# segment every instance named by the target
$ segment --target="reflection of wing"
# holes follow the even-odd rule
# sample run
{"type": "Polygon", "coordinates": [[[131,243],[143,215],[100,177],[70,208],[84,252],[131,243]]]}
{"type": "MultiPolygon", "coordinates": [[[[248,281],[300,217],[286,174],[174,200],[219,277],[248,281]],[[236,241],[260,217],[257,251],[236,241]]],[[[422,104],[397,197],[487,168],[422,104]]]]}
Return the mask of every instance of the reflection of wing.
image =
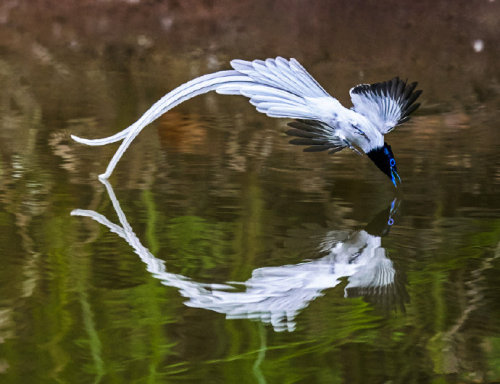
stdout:
{"type": "Polygon", "coordinates": [[[326,256],[318,259],[293,265],[259,268],[253,271],[251,278],[244,282],[235,282],[224,284],[204,284],[196,282],[184,276],[167,272],[164,261],[154,257],[147,248],[142,245],[130,226],[108,181],[103,180],[121,225],[115,224],[95,211],[73,210],[72,215],[89,217],[106,226],[129,243],[140,258],[147,265],[146,269],[165,285],[179,289],[180,294],[188,299],[186,305],[210,310],[225,314],[229,318],[242,318],[257,319],[265,323],[271,323],[276,331],[288,330],[292,332],[295,328],[295,316],[326,289],[337,286],[343,277],[348,277],[349,283],[347,287],[362,287],[368,289],[376,289],[393,284],[395,273],[391,261],[386,258],[385,251],[381,246],[381,239],[364,231],[353,232],[347,239],[344,231],[328,231],[318,243],[318,251],[326,256]]]}
{"type": "MultiPolygon", "coordinates": [[[[394,283],[395,272],[391,260],[386,257],[385,249],[381,245],[381,237],[373,236],[364,231],[359,231],[353,233],[345,242],[339,243],[332,248],[328,257],[342,275],[348,277],[348,284],[345,289],[355,286],[364,288],[366,292],[378,293],[379,288],[389,286],[394,283]]],[[[347,298],[347,289],[345,295],[347,298]]]]}
{"type": "Polygon", "coordinates": [[[250,279],[243,283],[238,283],[245,287],[245,292],[230,292],[223,290],[212,290],[211,295],[192,297],[186,305],[208,309],[227,314],[228,318],[255,318],[267,323],[271,323],[276,330],[294,330],[295,324],[294,319],[298,312],[307,306],[309,302],[322,295],[325,289],[336,287],[346,276],[349,282],[346,288],[361,287],[370,292],[383,291],[384,287],[393,285],[395,273],[392,263],[385,255],[385,251],[380,245],[380,238],[372,236],[363,231],[356,232],[344,242],[337,241],[336,231],[331,231],[320,245],[320,252],[328,251],[323,247],[334,244],[327,255],[319,259],[298,264],[275,267],[265,267],[254,270],[250,279]]]}
{"type": "Polygon", "coordinates": [[[386,257],[385,248],[379,247],[372,250],[373,253],[368,256],[363,267],[358,269],[354,274],[349,277],[349,282],[346,287],[346,297],[347,295],[347,290],[354,288],[360,288],[366,291],[376,291],[380,288],[386,287],[391,285],[394,283],[395,271],[391,260],[386,257]]]}

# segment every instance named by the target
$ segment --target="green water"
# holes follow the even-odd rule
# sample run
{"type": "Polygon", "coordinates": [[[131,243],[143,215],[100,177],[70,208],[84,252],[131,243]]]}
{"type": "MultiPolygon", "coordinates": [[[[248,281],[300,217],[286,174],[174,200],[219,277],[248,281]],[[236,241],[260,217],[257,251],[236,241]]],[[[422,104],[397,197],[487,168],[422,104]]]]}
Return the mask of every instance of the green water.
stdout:
{"type": "Polygon", "coordinates": [[[10,1],[0,5],[0,256],[0,383],[461,383],[500,382],[500,158],[499,151],[500,74],[499,3],[494,1],[409,3],[389,2],[263,2],[80,2],[76,3],[10,1]],[[349,105],[348,89],[357,83],[383,81],[397,75],[420,83],[422,105],[411,121],[388,135],[404,185],[397,191],[369,160],[347,150],[337,154],[307,153],[288,143],[285,120],[270,119],[256,112],[245,98],[207,94],[179,106],[143,131],[127,152],[106,185],[97,180],[118,146],[88,147],[72,142],[70,133],[90,138],[106,137],[128,126],[167,91],[199,75],[227,68],[229,60],[280,56],[296,57],[330,93],[349,105]],[[376,284],[365,281],[374,275],[382,279],[376,284]]]}

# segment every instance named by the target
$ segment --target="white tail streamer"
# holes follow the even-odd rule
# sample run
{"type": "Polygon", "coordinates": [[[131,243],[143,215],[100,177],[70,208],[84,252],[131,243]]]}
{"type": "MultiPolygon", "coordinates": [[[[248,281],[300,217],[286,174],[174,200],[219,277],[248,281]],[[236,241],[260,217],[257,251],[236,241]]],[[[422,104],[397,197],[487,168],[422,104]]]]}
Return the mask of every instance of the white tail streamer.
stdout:
{"type": "Polygon", "coordinates": [[[224,84],[247,82],[251,81],[251,79],[234,70],[227,70],[205,75],[192,80],[178,87],[165,95],[145,112],[137,121],[127,128],[109,137],[97,139],[85,139],[71,134],[71,138],[80,143],[92,146],[99,146],[113,143],[118,141],[123,140],[120,146],[109,163],[105,173],[100,175],[99,178],[104,179],[109,178],[117,164],[133,140],[142,130],[145,127],[162,115],[179,104],[198,95],[214,90],[224,84]]]}
{"type": "Polygon", "coordinates": [[[98,146],[123,141],[109,163],[105,173],[98,177],[106,180],[111,174],[128,147],[141,130],[162,115],[182,102],[201,94],[213,91],[221,94],[242,95],[249,98],[258,111],[271,117],[322,120],[329,117],[330,111],[325,115],[323,109],[318,109],[317,104],[324,103],[324,99],[333,100],[305,69],[294,59],[287,60],[278,56],[276,59],[258,60],[251,61],[233,60],[231,64],[234,70],[221,71],[196,78],[178,87],[164,96],[158,101],[134,123],[125,129],[109,137],[97,139],[86,139],[71,134],[72,139],[80,143],[92,146],[98,146]]]}

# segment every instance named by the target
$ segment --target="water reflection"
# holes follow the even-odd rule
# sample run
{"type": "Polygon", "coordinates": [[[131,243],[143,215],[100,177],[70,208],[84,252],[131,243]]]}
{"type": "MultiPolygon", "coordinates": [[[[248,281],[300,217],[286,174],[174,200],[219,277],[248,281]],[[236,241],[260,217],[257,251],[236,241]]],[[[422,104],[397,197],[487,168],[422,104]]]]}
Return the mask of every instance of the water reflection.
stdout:
{"type": "Polygon", "coordinates": [[[242,318],[255,319],[272,325],[276,331],[294,331],[296,326],[295,316],[313,300],[323,294],[324,289],[336,287],[346,277],[348,282],[344,289],[345,297],[364,295],[370,297],[371,301],[387,302],[396,301],[399,294],[396,279],[397,272],[381,244],[381,238],[387,234],[394,222],[394,217],[398,209],[399,201],[395,199],[388,208],[381,212],[363,229],[349,233],[337,230],[316,232],[311,237],[302,232],[302,245],[307,245],[308,241],[315,241],[308,256],[326,255],[320,258],[297,264],[258,268],[253,271],[251,278],[244,282],[230,282],[223,284],[210,284],[197,282],[183,275],[168,272],[164,261],[155,257],[140,241],[131,227],[109,182],[103,181],[119,220],[120,225],[114,223],[104,216],[94,211],[77,209],[72,211],[72,216],[86,216],[106,226],[132,246],[135,252],[146,265],[146,270],[165,285],[179,289],[180,294],[189,299],[185,304],[188,306],[206,309],[225,314],[227,318],[242,318]]]}

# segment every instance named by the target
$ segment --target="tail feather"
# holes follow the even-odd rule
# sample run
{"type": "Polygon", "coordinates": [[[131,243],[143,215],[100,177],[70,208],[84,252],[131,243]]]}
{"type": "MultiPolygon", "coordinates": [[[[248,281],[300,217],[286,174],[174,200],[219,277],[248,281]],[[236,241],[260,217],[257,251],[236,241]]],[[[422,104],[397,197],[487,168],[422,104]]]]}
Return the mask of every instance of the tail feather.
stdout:
{"type": "MultiPolygon", "coordinates": [[[[333,99],[328,94],[306,70],[294,59],[287,60],[281,57],[274,59],[248,61],[240,60],[232,60],[231,64],[234,70],[221,71],[196,78],[178,87],[164,96],[149,109],[134,123],[127,128],[109,137],[97,139],[87,139],[72,135],[73,140],[88,145],[103,145],[112,143],[122,140],[122,143],[108,165],[107,170],[101,177],[105,179],[110,176],[119,160],[135,137],[141,132],[143,128],[174,107],[183,102],[196,96],[213,90],[221,94],[242,95],[249,98],[258,111],[271,117],[300,119],[309,121],[322,119],[323,109],[317,107],[310,99],[333,99]]],[[[328,144],[332,143],[330,138],[328,144]]]]}

